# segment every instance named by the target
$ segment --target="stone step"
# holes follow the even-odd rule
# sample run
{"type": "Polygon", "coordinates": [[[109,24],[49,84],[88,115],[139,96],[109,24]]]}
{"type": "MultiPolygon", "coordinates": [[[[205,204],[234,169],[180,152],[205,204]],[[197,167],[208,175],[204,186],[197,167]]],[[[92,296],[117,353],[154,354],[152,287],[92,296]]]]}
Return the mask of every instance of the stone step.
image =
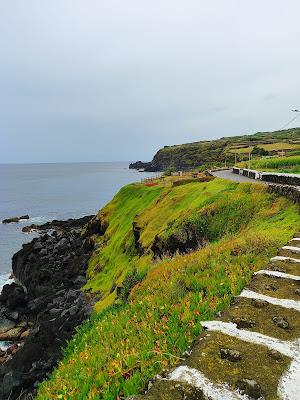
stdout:
{"type": "Polygon", "coordinates": [[[281,299],[288,299],[292,300],[299,301],[300,281],[296,281],[291,279],[286,279],[275,277],[273,277],[261,274],[258,274],[253,277],[247,289],[267,296],[274,297],[281,299]]]}
{"type": "Polygon", "coordinates": [[[278,260],[279,261],[274,261],[269,263],[266,267],[266,269],[272,271],[276,271],[285,273],[297,276],[300,276],[300,263],[295,263],[286,261],[282,261],[278,260]]]}
{"type": "Polygon", "coordinates": [[[257,275],[266,275],[272,277],[295,280],[296,281],[300,281],[300,276],[289,274],[288,274],[284,272],[277,271],[273,271],[266,269],[262,269],[264,270],[260,270],[254,274],[257,275]]]}
{"type": "Polygon", "coordinates": [[[289,256],[282,256],[278,255],[280,256],[276,256],[272,258],[271,257],[271,262],[278,261],[283,261],[292,263],[296,263],[299,264],[300,262],[300,260],[296,258],[289,256]]]}
{"type": "Polygon", "coordinates": [[[297,339],[300,335],[300,313],[295,310],[271,304],[265,301],[246,298],[242,297],[238,297],[230,307],[222,312],[220,316],[217,320],[225,322],[230,322],[236,324],[237,328],[253,331],[279,339],[289,341],[297,339]]]}
{"type": "Polygon", "coordinates": [[[300,247],[291,245],[292,244],[288,244],[288,245],[282,247],[283,250],[287,250],[291,251],[291,252],[296,254],[300,254],[300,247]]]}
{"type": "Polygon", "coordinates": [[[298,247],[300,248],[300,238],[293,238],[292,240],[288,242],[288,245],[298,247]]]}
{"type": "Polygon", "coordinates": [[[218,385],[226,385],[233,391],[241,387],[240,384],[244,379],[255,381],[257,385],[257,397],[252,395],[252,398],[259,398],[261,394],[265,399],[276,399],[278,382],[280,378],[289,365],[291,360],[288,356],[282,354],[275,350],[262,345],[245,341],[230,335],[215,331],[209,332],[203,333],[194,347],[191,356],[186,360],[185,364],[189,367],[200,371],[208,379],[218,385]]]}
{"type": "Polygon", "coordinates": [[[244,297],[246,298],[258,300],[262,300],[274,305],[276,305],[290,309],[296,310],[296,311],[300,312],[300,302],[295,300],[287,299],[283,299],[271,296],[267,296],[263,294],[259,293],[246,289],[244,289],[240,295],[240,297],[244,297]]]}
{"type": "Polygon", "coordinates": [[[277,389],[278,382],[290,364],[291,360],[288,356],[266,346],[247,341],[216,331],[212,332],[206,331],[200,337],[194,347],[191,355],[184,364],[176,368],[163,380],[157,380],[144,396],[133,396],[130,400],[178,400],[203,400],[232,400],[245,399],[244,395],[248,395],[248,399],[258,399],[262,397],[266,400],[278,400],[277,389]]]}
{"type": "Polygon", "coordinates": [[[299,249],[298,247],[290,246],[285,246],[279,250],[278,253],[279,256],[283,256],[293,258],[299,260],[300,260],[300,254],[299,249]]]}

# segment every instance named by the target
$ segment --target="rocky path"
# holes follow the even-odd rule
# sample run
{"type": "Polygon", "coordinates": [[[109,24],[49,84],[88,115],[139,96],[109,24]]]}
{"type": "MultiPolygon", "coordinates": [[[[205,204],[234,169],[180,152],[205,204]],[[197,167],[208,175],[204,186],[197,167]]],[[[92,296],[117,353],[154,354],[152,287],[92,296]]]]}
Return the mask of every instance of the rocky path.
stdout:
{"type": "Polygon", "coordinates": [[[157,377],[145,395],[131,397],[131,400],[220,400],[256,399],[275,400],[300,400],[300,237],[293,239],[281,249],[276,257],[272,258],[266,268],[257,272],[248,286],[233,302],[231,306],[220,314],[216,320],[201,323],[205,329],[198,339],[186,360],[165,377],[157,377]]]}

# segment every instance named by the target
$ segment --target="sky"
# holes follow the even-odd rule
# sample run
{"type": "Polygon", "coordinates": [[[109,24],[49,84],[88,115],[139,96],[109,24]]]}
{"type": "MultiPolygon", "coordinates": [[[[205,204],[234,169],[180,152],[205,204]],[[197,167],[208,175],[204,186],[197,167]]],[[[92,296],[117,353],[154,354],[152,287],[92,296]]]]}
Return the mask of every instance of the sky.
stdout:
{"type": "MultiPolygon", "coordinates": [[[[300,108],[300,0],[125,0],[0,0],[0,163],[149,160],[161,146],[235,135],[280,129],[293,117],[292,108],[300,108]]],[[[293,123],[289,127],[300,126],[300,118],[293,123]]]]}

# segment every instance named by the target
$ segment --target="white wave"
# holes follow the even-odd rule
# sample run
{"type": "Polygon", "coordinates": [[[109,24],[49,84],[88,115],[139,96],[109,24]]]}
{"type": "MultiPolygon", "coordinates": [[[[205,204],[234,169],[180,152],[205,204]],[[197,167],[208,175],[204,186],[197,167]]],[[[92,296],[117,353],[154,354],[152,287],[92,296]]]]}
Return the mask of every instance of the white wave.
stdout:
{"type": "Polygon", "coordinates": [[[7,350],[10,346],[11,346],[12,342],[2,341],[0,341],[0,349],[3,351],[7,350]]]}
{"type": "Polygon", "coordinates": [[[43,216],[37,216],[35,217],[30,217],[29,219],[25,219],[18,221],[22,224],[30,225],[31,224],[41,224],[46,222],[50,219],[43,216]]]}
{"type": "Polygon", "coordinates": [[[0,275],[0,294],[2,290],[2,289],[5,284],[9,284],[13,282],[14,280],[10,278],[11,274],[7,274],[9,273],[0,275]]]}

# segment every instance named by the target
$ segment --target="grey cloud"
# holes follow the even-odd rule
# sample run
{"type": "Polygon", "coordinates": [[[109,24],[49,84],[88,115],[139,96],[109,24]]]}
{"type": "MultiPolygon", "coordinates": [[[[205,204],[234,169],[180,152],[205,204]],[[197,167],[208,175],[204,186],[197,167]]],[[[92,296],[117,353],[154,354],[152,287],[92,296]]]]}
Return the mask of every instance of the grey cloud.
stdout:
{"type": "Polygon", "coordinates": [[[150,159],[158,148],[165,145],[280,128],[290,117],[290,108],[300,106],[299,93],[300,85],[298,77],[300,64],[299,47],[300,27],[299,23],[300,3],[296,0],[237,1],[167,0],[162,1],[114,0],[54,0],[50,1],[28,0],[11,0],[0,4],[0,162],[17,162],[96,161],[150,159]]]}

